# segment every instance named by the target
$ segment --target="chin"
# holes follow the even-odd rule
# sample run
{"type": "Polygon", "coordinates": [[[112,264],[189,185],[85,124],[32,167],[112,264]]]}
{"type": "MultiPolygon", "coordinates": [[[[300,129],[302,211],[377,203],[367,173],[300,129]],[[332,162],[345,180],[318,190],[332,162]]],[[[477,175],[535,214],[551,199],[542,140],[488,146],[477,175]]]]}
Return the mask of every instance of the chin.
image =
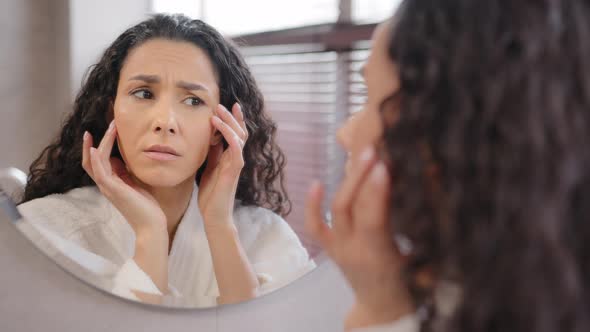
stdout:
{"type": "Polygon", "coordinates": [[[189,175],[183,176],[183,175],[171,170],[158,170],[154,171],[147,171],[139,172],[135,175],[141,182],[151,187],[174,187],[179,185],[185,182],[190,178],[194,179],[194,175],[189,175]]]}

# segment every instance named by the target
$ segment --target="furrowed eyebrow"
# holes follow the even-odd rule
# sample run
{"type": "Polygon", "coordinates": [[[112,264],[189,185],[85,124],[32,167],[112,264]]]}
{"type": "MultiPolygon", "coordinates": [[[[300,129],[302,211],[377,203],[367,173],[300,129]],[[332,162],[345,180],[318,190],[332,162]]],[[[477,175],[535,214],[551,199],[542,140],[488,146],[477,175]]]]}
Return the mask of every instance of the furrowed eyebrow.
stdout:
{"type": "Polygon", "coordinates": [[[196,83],[192,83],[183,81],[179,81],[177,84],[177,87],[187,90],[194,91],[200,91],[198,90],[207,91],[208,93],[209,89],[204,86],[200,84],[196,83]]]}
{"type": "Polygon", "coordinates": [[[129,80],[136,80],[143,81],[147,83],[158,83],[161,81],[159,77],[155,75],[147,75],[142,74],[131,77],[129,80]]]}
{"type": "MultiPolygon", "coordinates": [[[[180,81],[175,85],[179,88],[191,91],[205,91],[209,92],[209,89],[203,85],[198,83],[193,83],[184,81],[180,81]]],[[[162,79],[156,75],[149,75],[141,74],[132,77],[128,80],[132,81],[135,80],[144,82],[149,84],[153,84],[160,83],[162,79]]]]}

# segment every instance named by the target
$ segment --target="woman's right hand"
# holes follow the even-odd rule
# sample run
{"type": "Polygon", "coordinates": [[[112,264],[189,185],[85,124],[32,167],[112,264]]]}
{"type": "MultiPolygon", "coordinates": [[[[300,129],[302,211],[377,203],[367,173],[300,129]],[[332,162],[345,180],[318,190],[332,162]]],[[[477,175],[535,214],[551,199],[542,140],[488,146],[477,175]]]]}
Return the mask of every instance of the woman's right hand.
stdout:
{"type": "Polygon", "coordinates": [[[93,138],[87,131],[84,135],[82,167],[94,181],[101,192],[119,211],[125,218],[137,234],[142,234],[146,232],[166,232],[166,217],[154,197],[134,181],[128,172],[124,163],[120,159],[110,156],[117,134],[117,129],[112,121],[97,149],[93,147],[93,138]]]}
{"type": "Polygon", "coordinates": [[[136,237],[134,260],[152,279],[155,284],[164,292],[168,289],[167,282],[167,263],[169,244],[166,216],[153,196],[135,182],[128,172],[124,163],[120,159],[111,157],[111,152],[118,133],[112,121],[97,149],[93,147],[93,138],[87,131],[84,135],[83,142],[82,167],[94,181],[101,192],[118,210],[134,230],[136,237]]]}

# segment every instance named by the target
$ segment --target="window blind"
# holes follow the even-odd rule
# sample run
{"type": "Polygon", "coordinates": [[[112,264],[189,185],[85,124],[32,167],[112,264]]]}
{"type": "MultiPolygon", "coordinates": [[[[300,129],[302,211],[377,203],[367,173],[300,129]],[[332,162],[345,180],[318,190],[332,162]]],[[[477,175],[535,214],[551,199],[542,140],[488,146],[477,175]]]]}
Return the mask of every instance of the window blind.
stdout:
{"type": "Polygon", "coordinates": [[[337,144],[336,135],[338,129],[351,113],[360,108],[364,100],[364,86],[359,71],[367,55],[366,44],[359,44],[357,48],[347,52],[324,51],[320,45],[309,44],[242,47],[242,51],[264,95],[266,108],[278,126],[277,140],[286,157],[286,187],[293,205],[292,212],[286,219],[313,257],[321,250],[313,243],[304,229],[304,213],[306,196],[312,181],[317,179],[326,185],[325,212],[329,210],[329,202],[343,175],[345,158],[345,151],[337,144]]]}

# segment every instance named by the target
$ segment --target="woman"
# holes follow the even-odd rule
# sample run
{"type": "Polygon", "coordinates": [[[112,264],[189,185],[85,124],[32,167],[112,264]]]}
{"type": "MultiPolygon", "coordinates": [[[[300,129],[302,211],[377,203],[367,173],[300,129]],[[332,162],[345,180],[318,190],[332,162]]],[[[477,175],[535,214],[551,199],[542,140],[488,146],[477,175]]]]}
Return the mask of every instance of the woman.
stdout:
{"type": "Polygon", "coordinates": [[[340,129],[338,140],[351,153],[346,176],[332,206],[333,230],[325,226],[320,214],[321,187],[315,184],[310,193],[307,212],[307,226],[341,268],[355,292],[355,304],[347,317],[346,328],[368,331],[552,331],[590,331],[590,261],[588,244],[590,240],[590,157],[587,146],[590,141],[590,3],[579,1],[531,1],[405,0],[392,20],[381,25],[374,34],[373,49],[364,70],[369,97],[363,110],[340,129]]]}
{"type": "Polygon", "coordinates": [[[292,280],[314,265],[296,235],[279,215],[288,213],[290,204],[282,184],[284,157],[274,140],[276,125],[263,110],[263,99],[249,70],[237,50],[216,31],[205,23],[182,16],[157,15],[127,30],[108,47],[100,60],[92,69],[75,101],[73,113],[67,119],[57,140],[45,149],[32,166],[20,211],[29,220],[53,231],[69,241],[122,266],[118,277],[137,280],[137,275],[145,273],[157,288],[154,293],[173,293],[184,297],[196,305],[236,302],[251,298],[292,280]]]}

